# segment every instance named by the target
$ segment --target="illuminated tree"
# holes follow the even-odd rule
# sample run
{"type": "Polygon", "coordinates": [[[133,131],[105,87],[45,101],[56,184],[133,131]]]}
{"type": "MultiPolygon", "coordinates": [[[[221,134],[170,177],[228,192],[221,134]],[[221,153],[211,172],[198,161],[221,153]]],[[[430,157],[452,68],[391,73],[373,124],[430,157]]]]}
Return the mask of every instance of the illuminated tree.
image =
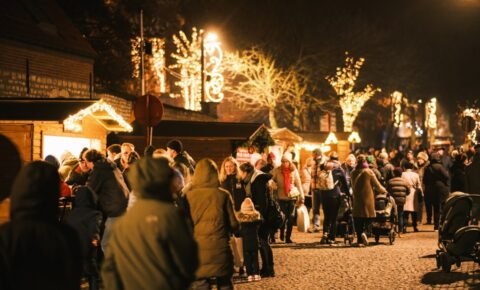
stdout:
{"type": "Polygon", "coordinates": [[[250,110],[254,110],[260,107],[268,109],[269,113],[269,123],[272,128],[278,128],[278,124],[275,115],[276,108],[287,96],[291,94],[288,82],[290,78],[287,72],[277,67],[275,61],[272,56],[265,54],[259,50],[254,48],[240,53],[232,53],[225,56],[225,67],[226,71],[230,76],[227,81],[225,90],[231,93],[230,99],[243,109],[250,110]]]}
{"type": "Polygon", "coordinates": [[[344,131],[351,132],[353,127],[353,123],[364,105],[376,92],[380,92],[381,89],[372,87],[374,85],[369,84],[361,91],[354,91],[355,84],[359,75],[359,72],[365,60],[363,57],[356,60],[348,55],[348,51],[346,53],[345,67],[338,67],[335,75],[326,78],[337,94],[340,98],[339,103],[343,111],[344,131]]]}

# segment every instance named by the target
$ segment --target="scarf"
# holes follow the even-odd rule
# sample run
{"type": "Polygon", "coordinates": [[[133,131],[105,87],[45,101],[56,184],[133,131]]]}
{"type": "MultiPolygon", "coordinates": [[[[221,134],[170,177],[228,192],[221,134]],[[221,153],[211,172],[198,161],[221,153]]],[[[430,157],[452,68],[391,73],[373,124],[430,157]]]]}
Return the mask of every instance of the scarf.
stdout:
{"type": "Polygon", "coordinates": [[[291,189],[291,172],[290,168],[287,168],[281,167],[281,170],[283,175],[284,181],[284,185],[285,191],[284,193],[287,198],[291,189]]]}

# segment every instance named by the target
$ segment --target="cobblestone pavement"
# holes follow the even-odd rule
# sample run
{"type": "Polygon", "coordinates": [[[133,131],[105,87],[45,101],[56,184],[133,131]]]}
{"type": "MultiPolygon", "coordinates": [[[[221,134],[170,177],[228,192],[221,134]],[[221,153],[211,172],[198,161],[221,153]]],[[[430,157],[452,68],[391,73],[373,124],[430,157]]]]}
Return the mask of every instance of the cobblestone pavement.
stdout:
{"type": "Polygon", "coordinates": [[[403,234],[401,238],[397,238],[394,245],[389,245],[388,237],[381,237],[379,244],[372,243],[373,238],[370,239],[370,246],[361,248],[346,246],[342,244],[332,246],[319,244],[320,234],[311,234],[294,232],[292,238],[296,243],[287,245],[281,242],[273,245],[276,278],[265,278],[258,282],[245,282],[236,277],[236,289],[242,290],[255,289],[399,289],[480,289],[480,267],[472,262],[463,262],[459,269],[452,265],[452,273],[445,273],[436,269],[435,252],[437,248],[437,233],[433,231],[433,226],[420,226],[420,232],[403,234]]]}

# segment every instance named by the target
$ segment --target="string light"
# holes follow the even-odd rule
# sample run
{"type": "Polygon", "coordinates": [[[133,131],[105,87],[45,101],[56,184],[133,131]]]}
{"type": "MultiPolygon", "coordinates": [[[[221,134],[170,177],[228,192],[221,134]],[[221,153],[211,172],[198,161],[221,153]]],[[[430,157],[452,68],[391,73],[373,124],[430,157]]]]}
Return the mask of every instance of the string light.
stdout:
{"type": "Polygon", "coordinates": [[[329,145],[332,144],[337,144],[338,142],[338,141],[334,132],[330,132],[325,141],[325,144],[329,145]]]}
{"type": "MultiPolygon", "coordinates": [[[[189,40],[184,32],[180,31],[178,36],[174,34],[173,39],[177,51],[171,55],[177,62],[169,67],[180,70],[180,80],[174,83],[182,88],[182,96],[185,101],[185,109],[194,110],[201,110],[202,86],[201,72],[202,68],[201,57],[202,52],[201,48],[202,44],[203,30],[198,31],[193,27],[192,32],[191,40],[189,40]]],[[[223,58],[223,54],[216,36],[210,33],[205,39],[204,44],[204,72],[206,77],[205,84],[205,96],[207,101],[216,102],[220,102],[224,96],[222,92],[224,81],[221,68],[221,62],[223,58]]]]}
{"type": "MultiPolygon", "coordinates": [[[[165,54],[165,39],[161,38],[147,38],[145,41],[151,43],[152,51],[152,56],[144,55],[146,61],[153,69],[158,79],[159,83],[159,89],[161,93],[166,93],[166,77],[165,54]]],[[[131,40],[131,61],[133,66],[132,75],[133,78],[140,78],[140,61],[141,37],[136,38],[131,40]]]]}
{"type": "Polygon", "coordinates": [[[426,104],[426,120],[425,124],[426,128],[434,129],[437,128],[437,118],[436,114],[437,108],[437,100],[436,98],[435,98],[430,99],[426,104]]]}
{"type": "Polygon", "coordinates": [[[361,68],[363,65],[365,60],[363,57],[356,60],[352,57],[348,56],[348,52],[346,52],[345,67],[338,67],[334,76],[330,76],[326,78],[337,94],[340,98],[339,102],[343,112],[344,131],[351,132],[353,127],[354,122],[364,104],[377,92],[382,90],[378,88],[374,88],[370,83],[365,87],[363,91],[355,92],[353,90],[361,68]]]}
{"type": "Polygon", "coordinates": [[[356,131],[354,131],[349,135],[348,140],[350,143],[360,143],[361,141],[361,139],[358,132],[356,131]]]}
{"type": "MultiPolygon", "coordinates": [[[[96,112],[106,112],[109,116],[112,119],[116,122],[121,126],[122,130],[111,130],[114,131],[123,131],[130,132],[134,129],[119,115],[115,111],[112,106],[111,106],[101,99],[99,101],[88,107],[80,111],[73,115],[71,115],[63,121],[65,130],[75,132],[81,132],[83,128],[82,127],[82,122],[85,117],[89,115],[95,118],[97,117],[93,114],[96,112]]],[[[107,129],[110,129],[101,122],[100,123],[107,129]]]]}
{"type": "Polygon", "coordinates": [[[467,138],[475,144],[477,144],[477,132],[480,128],[480,109],[468,108],[463,111],[462,116],[465,117],[471,117],[474,119],[475,123],[475,128],[467,134],[467,138]]]}
{"type": "Polygon", "coordinates": [[[392,93],[391,98],[392,96],[393,112],[393,120],[394,126],[398,128],[400,125],[402,121],[401,106],[402,108],[403,95],[401,92],[397,91],[396,91],[392,93]]]}

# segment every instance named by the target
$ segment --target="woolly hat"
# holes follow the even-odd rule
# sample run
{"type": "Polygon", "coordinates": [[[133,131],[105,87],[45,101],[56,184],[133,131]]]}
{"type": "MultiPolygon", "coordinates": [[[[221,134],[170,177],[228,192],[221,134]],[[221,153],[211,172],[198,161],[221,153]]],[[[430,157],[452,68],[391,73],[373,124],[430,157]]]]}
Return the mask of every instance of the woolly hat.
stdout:
{"type": "Polygon", "coordinates": [[[428,161],[429,159],[428,155],[424,152],[419,152],[417,155],[417,159],[421,159],[425,161],[428,161]]]}
{"type": "Polygon", "coordinates": [[[244,198],[246,199],[242,202],[240,212],[246,214],[256,212],[253,202],[250,198],[244,198]]]}
{"type": "Polygon", "coordinates": [[[183,145],[181,141],[177,139],[172,139],[174,140],[170,140],[167,144],[167,148],[169,148],[176,151],[178,154],[182,152],[183,150],[183,145]]]}
{"type": "Polygon", "coordinates": [[[281,160],[287,160],[291,162],[292,162],[292,154],[289,152],[285,152],[282,156],[281,160]]]}

